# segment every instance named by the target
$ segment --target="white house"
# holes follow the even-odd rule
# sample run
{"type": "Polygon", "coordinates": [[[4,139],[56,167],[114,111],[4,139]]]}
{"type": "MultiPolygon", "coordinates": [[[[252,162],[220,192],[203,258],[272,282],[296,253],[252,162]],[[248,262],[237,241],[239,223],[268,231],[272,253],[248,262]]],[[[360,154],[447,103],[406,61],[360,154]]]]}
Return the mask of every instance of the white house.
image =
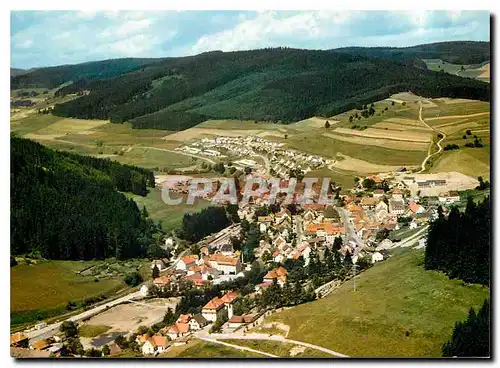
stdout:
{"type": "Polygon", "coordinates": [[[191,267],[197,265],[199,258],[197,255],[189,255],[182,258],[177,262],[176,267],[177,270],[182,270],[186,271],[191,267]]]}
{"type": "Polygon", "coordinates": [[[157,267],[159,271],[161,271],[165,270],[168,266],[168,260],[166,259],[156,259],[152,261],[151,265],[151,269],[154,269],[155,265],[157,267]]]}
{"type": "Polygon", "coordinates": [[[451,204],[460,201],[460,196],[457,191],[450,191],[450,192],[439,195],[438,199],[440,203],[445,204],[451,204]]]}
{"type": "Polygon", "coordinates": [[[238,274],[241,270],[242,266],[240,261],[238,257],[225,256],[221,254],[214,254],[208,257],[205,257],[204,261],[217,270],[226,275],[234,275],[238,274]]]}
{"type": "Polygon", "coordinates": [[[378,252],[376,252],[372,254],[372,263],[378,262],[383,260],[384,258],[382,254],[378,252]]]}
{"type": "Polygon", "coordinates": [[[158,335],[154,335],[146,340],[146,342],[142,345],[141,350],[144,355],[152,355],[156,353],[161,353],[165,351],[168,347],[169,346],[167,338],[164,336],[158,335]]]}
{"type": "Polygon", "coordinates": [[[209,321],[204,318],[202,314],[196,314],[188,322],[190,330],[197,331],[195,330],[199,330],[206,326],[209,322],[209,321]]]}
{"type": "Polygon", "coordinates": [[[144,285],[140,288],[140,292],[142,296],[146,297],[148,294],[149,289],[148,286],[144,285]]]}
{"type": "Polygon", "coordinates": [[[403,200],[390,200],[389,203],[389,210],[390,214],[395,215],[403,215],[403,214],[405,210],[405,206],[403,200]]]}

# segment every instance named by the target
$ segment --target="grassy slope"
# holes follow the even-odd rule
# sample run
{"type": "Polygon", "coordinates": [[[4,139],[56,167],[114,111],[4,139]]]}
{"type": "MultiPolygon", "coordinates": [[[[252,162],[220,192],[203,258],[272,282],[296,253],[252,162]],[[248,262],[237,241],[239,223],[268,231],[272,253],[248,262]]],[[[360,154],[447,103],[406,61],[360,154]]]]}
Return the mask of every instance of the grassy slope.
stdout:
{"type": "Polygon", "coordinates": [[[287,324],[291,327],[288,337],[320,345],[351,356],[368,357],[436,357],[441,355],[441,346],[450,338],[455,321],[465,319],[470,306],[478,307],[489,294],[488,289],[477,285],[463,286],[459,280],[450,280],[439,272],[424,270],[420,263],[423,256],[423,251],[405,250],[391,259],[378,264],[360,275],[356,280],[357,291],[353,292],[352,280],[348,282],[324,299],[305,304],[274,315],[269,319],[287,324]],[[409,336],[404,335],[409,330],[409,336]]]}
{"type": "Polygon", "coordinates": [[[156,221],[161,221],[164,230],[169,231],[181,226],[184,214],[188,212],[197,212],[209,206],[210,202],[203,200],[197,200],[194,205],[188,205],[184,203],[179,205],[167,205],[161,198],[161,190],[157,189],[150,189],[150,191],[146,197],[143,197],[128,193],[124,193],[127,197],[132,198],[137,202],[140,207],[146,206],[146,207],[151,218],[156,221]]]}
{"type": "Polygon", "coordinates": [[[11,287],[11,324],[14,325],[30,321],[36,320],[37,315],[48,317],[67,312],[65,307],[69,300],[76,302],[84,299],[102,294],[112,294],[119,290],[127,288],[123,281],[123,275],[118,275],[95,282],[95,276],[87,276],[77,275],[78,272],[93,265],[100,265],[104,261],[89,261],[85,262],[75,261],[42,261],[35,265],[20,264],[10,269],[11,287]]]}
{"type": "Polygon", "coordinates": [[[186,346],[173,346],[165,353],[157,356],[161,358],[212,358],[264,358],[264,355],[236,349],[218,344],[207,342],[200,340],[191,340],[186,346]]]}
{"type": "MultiPolygon", "coordinates": [[[[223,340],[223,341],[236,345],[248,347],[254,349],[276,355],[280,357],[290,357],[290,351],[293,347],[297,345],[291,343],[287,343],[275,341],[257,340],[223,340]]],[[[332,355],[319,351],[310,348],[306,348],[304,352],[293,356],[296,358],[335,358],[332,355]]]]}

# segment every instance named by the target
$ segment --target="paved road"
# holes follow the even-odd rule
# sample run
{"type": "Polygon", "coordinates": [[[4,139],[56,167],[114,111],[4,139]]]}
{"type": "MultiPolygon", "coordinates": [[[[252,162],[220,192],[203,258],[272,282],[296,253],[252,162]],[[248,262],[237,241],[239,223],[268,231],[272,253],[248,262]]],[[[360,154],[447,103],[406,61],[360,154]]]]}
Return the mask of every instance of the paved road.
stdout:
{"type": "MultiPolygon", "coordinates": [[[[133,299],[142,297],[140,291],[136,291],[120,298],[114,300],[93,308],[89,310],[83,312],[79,314],[68,318],[67,321],[74,321],[76,322],[90,317],[107,309],[107,307],[111,307],[124,302],[129,301],[133,299]]],[[[31,331],[24,334],[31,340],[38,340],[42,339],[47,338],[54,335],[59,329],[63,321],[61,321],[46,326],[46,327],[39,330],[31,331]]]]}
{"type": "Polygon", "coordinates": [[[349,218],[348,212],[346,209],[342,208],[338,208],[341,215],[342,216],[346,234],[346,238],[347,242],[351,241],[351,240],[355,242],[357,246],[354,251],[354,255],[358,255],[356,254],[364,247],[364,243],[363,242],[359,237],[356,232],[353,224],[349,218]]]}
{"type": "MultiPolygon", "coordinates": [[[[100,305],[74,316],[70,317],[64,320],[77,322],[90,317],[103,311],[108,307],[110,307],[126,302],[130,301],[134,299],[142,299],[143,297],[140,291],[134,291],[124,296],[113,300],[111,300],[104,304],[100,305]]],[[[63,321],[61,321],[46,326],[46,327],[41,329],[28,332],[24,332],[27,337],[31,340],[36,341],[50,337],[54,335],[58,330],[63,321]]],[[[174,269],[179,259],[188,250],[185,250],[175,259],[169,267],[161,272],[169,271],[174,269]]]]}
{"type": "Polygon", "coordinates": [[[429,226],[427,225],[420,230],[414,234],[409,237],[404,239],[399,242],[395,243],[396,245],[392,248],[401,247],[408,247],[412,245],[425,235],[429,226]]]}
{"type": "Polygon", "coordinates": [[[422,173],[426,168],[425,166],[427,162],[431,157],[440,153],[443,149],[441,145],[442,141],[446,138],[445,132],[439,131],[434,128],[430,126],[423,120],[422,115],[422,111],[423,107],[422,106],[421,101],[419,101],[420,106],[419,111],[419,120],[427,127],[431,130],[438,133],[442,134],[442,138],[437,142],[437,145],[439,149],[438,151],[432,154],[431,155],[431,150],[433,145],[432,141],[429,147],[428,154],[424,160],[421,165],[421,169],[418,173],[422,173]]]}
{"type": "MultiPolygon", "coordinates": [[[[256,333],[250,333],[243,335],[238,335],[231,333],[229,334],[214,334],[210,335],[210,340],[230,339],[237,340],[257,340],[276,341],[285,343],[289,343],[303,346],[307,347],[324,352],[333,356],[342,357],[348,357],[348,356],[334,351],[317,345],[312,344],[286,338],[280,335],[272,335],[256,333]]],[[[199,338],[208,338],[205,336],[199,336],[199,338]]]]}

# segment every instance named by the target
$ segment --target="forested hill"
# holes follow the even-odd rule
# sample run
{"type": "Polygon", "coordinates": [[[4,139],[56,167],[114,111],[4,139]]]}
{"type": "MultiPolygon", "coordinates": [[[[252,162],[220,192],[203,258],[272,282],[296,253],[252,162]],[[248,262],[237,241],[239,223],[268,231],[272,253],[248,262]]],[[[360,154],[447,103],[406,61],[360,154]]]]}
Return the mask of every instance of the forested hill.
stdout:
{"type": "Polygon", "coordinates": [[[48,259],[69,259],[73,260],[112,257],[123,258],[144,257],[154,235],[158,230],[156,225],[141,212],[134,201],[126,197],[118,191],[131,191],[135,193],[145,195],[147,191],[146,184],[154,187],[154,177],[150,171],[105,160],[51,150],[38,143],[21,138],[11,137],[11,251],[13,255],[35,252],[48,259]]]}
{"type": "Polygon", "coordinates": [[[13,74],[11,69],[11,89],[28,88],[46,88],[51,89],[59,86],[63,84],[83,78],[96,79],[108,78],[120,75],[163,60],[158,58],[124,58],[120,59],[114,59],[70,65],[65,65],[50,67],[38,68],[31,71],[24,71],[24,73],[17,73],[13,74]]]}
{"type": "Polygon", "coordinates": [[[61,90],[60,94],[72,93],[89,88],[90,94],[54,107],[54,114],[69,117],[107,119],[119,123],[130,120],[135,128],[153,128],[175,130],[188,128],[208,118],[259,120],[287,123],[300,120],[314,115],[331,116],[356,106],[385,98],[394,93],[408,90],[427,97],[457,97],[484,100],[490,100],[490,84],[478,81],[426,70],[393,60],[370,59],[337,52],[276,48],[235,52],[210,52],[191,57],[167,59],[163,61],[117,77],[92,81],[82,80],[61,90]]]}
{"type": "Polygon", "coordinates": [[[466,65],[471,64],[479,64],[490,60],[490,42],[461,41],[444,42],[420,45],[400,48],[394,47],[348,47],[335,49],[331,51],[345,53],[351,55],[357,55],[369,58],[375,58],[402,61],[420,59],[440,59],[449,63],[466,65]]]}

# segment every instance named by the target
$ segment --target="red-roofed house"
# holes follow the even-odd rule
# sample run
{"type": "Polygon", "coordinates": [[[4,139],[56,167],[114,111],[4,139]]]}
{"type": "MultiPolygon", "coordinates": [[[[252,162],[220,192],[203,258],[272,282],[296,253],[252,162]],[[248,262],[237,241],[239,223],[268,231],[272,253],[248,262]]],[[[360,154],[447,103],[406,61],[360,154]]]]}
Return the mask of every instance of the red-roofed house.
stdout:
{"type": "Polygon", "coordinates": [[[199,257],[196,255],[189,255],[184,257],[179,260],[176,266],[176,269],[180,269],[186,271],[192,266],[198,265],[197,264],[199,257]]]}
{"type": "Polygon", "coordinates": [[[408,202],[409,210],[414,214],[420,214],[425,212],[425,208],[422,206],[414,202],[410,201],[408,202]]]}
{"type": "Polygon", "coordinates": [[[271,283],[271,284],[276,280],[279,285],[282,286],[286,283],[287,279],[287,271],[284,267],[280,266],[276,268],[271,270],[264,276],[263,283],[271,283]]]}

